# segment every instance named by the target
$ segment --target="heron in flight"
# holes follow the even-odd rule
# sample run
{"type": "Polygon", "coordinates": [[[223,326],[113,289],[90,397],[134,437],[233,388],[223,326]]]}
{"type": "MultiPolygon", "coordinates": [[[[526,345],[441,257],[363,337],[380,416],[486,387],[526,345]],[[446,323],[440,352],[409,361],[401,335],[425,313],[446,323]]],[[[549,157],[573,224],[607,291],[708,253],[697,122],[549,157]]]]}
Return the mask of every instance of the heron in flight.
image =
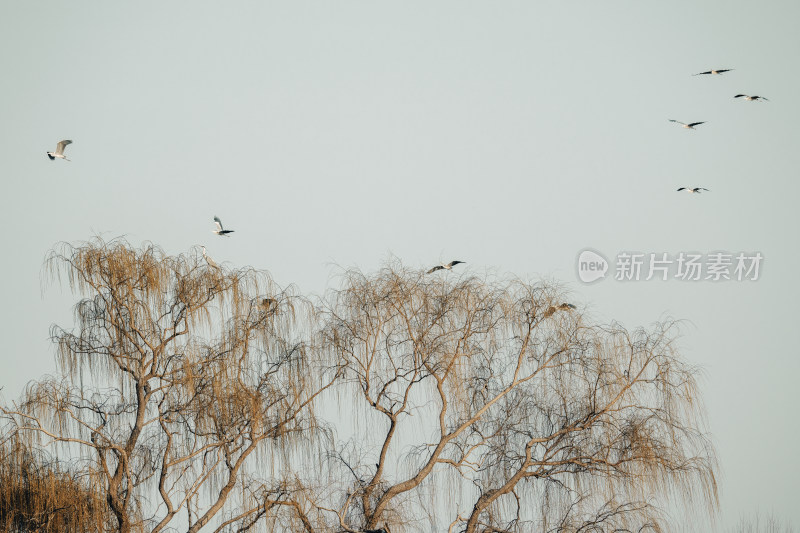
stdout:
{"type": "Polygon", "coordinates": [[[703,191],[709,191],[708,189],[701,187],[688,188],[686,187],[682,187],[676,190],[679,191],[684,191],[684,190],[690,193],[700,193],[703,191]]]}
{"type": "Polygon", "coordinates": [[[738,94],[733,97],[736,98],[743,98],[748,101],[758,101],[762,100],[769,101],[766,97],[755,95],[752,96],[743,94],[738,94]]]}
{"type": "Polygon", "coordinates": [[[214,216],[214,221],[217,228],[216,230],[212,230],[215,234],[223,236],[228,236],[228,234],[234,232],[234,230],[224,230],[221,220],[218,216],[214,216]]]}
{"type": "Polygon", "coordinates": [[[212,268],[218,270],[220,270],[220,268],[216,262],[211,258],[207,255],[205,246],[202,246],[202,250],[203,256],[208,265],[212,268]]]}
{"type": "Polygon", "coordinates": [[[726,72],[728,72],[733,70],[735,69],[719,69],[717,70],[711,70],[694,74],[693,75],[693,76],[700,75],[720,75],[726,72]]]}
{"type": "Polygon", "coordinates": [[[66,146],[73,142],[70,140],[63,140],[57,143],[56,152],[47,152],[47,155],[51,161],[57,158],[63,159],[67,161],[71,161],[65,157],[63,153],[66,146]]]}
{"type": "Polygon", "coordinates": [[[450,263],[438,265],[430,269],[427,273],[428,274],[432,273],[438,270],[446,269],[447,270],[451,270],[454,265],[465,263],[464,261],[454,260],[450,262],[450,263]]]}
{"type": "Polygon", "coordinates": [[[674,122],[678,124],[682,125],[682,127],[686,129],[690,129],[694,130],[696,125],[697,126],[706,122],[695,122],[687,124],[670,118],[670,122],[674,122]]]}
{"type": "Polygon", "coordinates": [[[550,317],[558,311],[571,311],[577,308],[575,305],[566,302],[556,306],[550,306],[545,312],[543,316],[546,318],[550,317]]]}

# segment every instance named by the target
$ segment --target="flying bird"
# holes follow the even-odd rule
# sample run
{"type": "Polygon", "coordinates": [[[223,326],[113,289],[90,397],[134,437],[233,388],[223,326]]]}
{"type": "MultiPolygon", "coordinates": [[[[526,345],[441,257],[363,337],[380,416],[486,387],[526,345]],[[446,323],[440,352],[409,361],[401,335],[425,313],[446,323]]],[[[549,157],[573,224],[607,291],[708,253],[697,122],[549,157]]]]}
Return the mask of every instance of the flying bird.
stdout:
{"type": "Polygon", "coordinates": [[[717,70],[713,70],[702,72],[695,74],[693,74],[694,76],[699,75],[720,75],[726,72],[728,72],[733,70],[735,69],[719,69],[717,70]]]}
{"type": "Polygon", "coordinates": [[[70,140],[63,140],[57,143],[57,147],[55,152],[47,152],[47,155],[51,161],[57,158],[63,159],[70,162],[63,154],[64,150],[66,146],[73,142],[70,140]]]}
{"type": "Polygon", "coordinates": [[[695,129],[695,126],[705,123],[706,122],[695,122],[687,124],[673,119],[668,120],[682,125],[683,128],[690,129],[695,129]]]}
{"type": "Polygon", "coordinates": [[[213,259],[212,259],[207,255],[205,246],[202,246],[202,248],[203,256],[208,265],[212,268],[219,270],[220,268],[213,259]]]}
{"type": "Polygon", "coordinates": [[[557,312],[555,311],[570,311],[576,309],[575,305],[566,302],[556,306],[550,306],[545,312],[543,316],[547,318],[551,316],[557,312]]]}
{"type": "Polygon", "coordinates": [[[703,191],[709,191],[708,189],[701,187],[690,188],[684,187],[680,187],[682,188],[677,189],[677,191],[684,191],[684,190],[690,193],[700,193],[703,191]]]}
{"type": "Polygon", "coordinates": [[[227,236],[230,233],[234,232],[234,230],[225,230],[223,227],[221,220],[218,216],[214,216],[214,221],[216,225],[217,229],[216,230],[212,230],[215,234],[223,236],[227,236]]]}
{"type": "Polygon", "coordinates": [[[464,261],[454,260],[449,263],[436,266],[427,271],[427,275],[441,269],[451,270],[454,265],[465,263],[464,261]]]}
{"type": "Polygon", "coordinates": [[[753,96],[742,94],[738,94],[733,97],[736,98],[740,98],[742,97],[746,99],[744,100],[751,101],[757,101],[762,100],[769,101],[766,97],[754,95],[753,96]]]}

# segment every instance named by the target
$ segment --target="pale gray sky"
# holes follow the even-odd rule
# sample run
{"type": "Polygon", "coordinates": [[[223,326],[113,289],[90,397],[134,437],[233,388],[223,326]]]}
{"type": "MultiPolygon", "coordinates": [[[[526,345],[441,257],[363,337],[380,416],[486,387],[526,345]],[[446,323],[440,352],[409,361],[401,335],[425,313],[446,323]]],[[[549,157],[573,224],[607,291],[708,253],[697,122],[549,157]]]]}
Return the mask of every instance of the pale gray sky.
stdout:
{"type": "Polygon", "coordinates": [[[562,280],[598,320],[618,319],[631,328],[668,316],[687,320],[680,343],[686,359],[704,368],[703,392],[722,469],[722,526],[758,509],[800,523],[796,477],[800,472],[798,405],[799,350],[790,337],[796,329],[800,255],[797,245],[800,91],[798,68],[800,4],[795,1],[615,1],[397,2],[344,0],[264,2],[6,2],[0,5],[0,170],[5,230],[2,234],[2,386],[5,400],[16,398],[26,383],[56,369],[47,330],[52,323],[69,325],[74,297],[56,287],[40,291],[42,258],[56,242],[125,235],[132,244],[151,240],[175,255],[203,243],[217,261],[269,270],[278,283],[318,294],[329,287],[337,265],[373,270],[391,253],[410,266],[428,266],[441,260],[463,259],[471,272],[562,280]],[[588,246],[612,257],[621,251],[664,252],[760,251],[765,259],[757,282],[604,281],[585,286],[575,278],[575,255],[588,246]],[[72,162],[49,161],[44,153],[65,137],[75,142],[66,151],[72,162]],[[236,233],[228,240],[211,235],[215,213],[236,233]],[[708,121],[695,131],[685,131],[667,120],[708,121]],[[702,186],[712,190],[699,196],[675,192],[679,186],[702,186]],[[771,101],[760,103],[732,99],[738,93],[765,95],[771,101]],[[736,69],[722,76],[690,76],[712,68],[736,69]]]}

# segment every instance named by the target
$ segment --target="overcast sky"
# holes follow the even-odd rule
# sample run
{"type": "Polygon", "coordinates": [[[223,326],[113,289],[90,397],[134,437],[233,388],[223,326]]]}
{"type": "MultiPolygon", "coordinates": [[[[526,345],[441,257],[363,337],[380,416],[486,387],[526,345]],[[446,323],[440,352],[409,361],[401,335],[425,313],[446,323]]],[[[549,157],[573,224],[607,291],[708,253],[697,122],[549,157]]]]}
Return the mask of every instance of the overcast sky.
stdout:
{"type": "Polygon", "coordinates": [[[55,243],[124,236],[135,246],[150,240],[174,255],[204,244],[215,261],[269,270],[279,285],[296,284],[305,294],[320,294],[335,284],[338,268],[355,266],[369,272],[393,255],[414,268],[460,258],[469,273],[562,281],[593,318],[637,327],[668,317],[685,320],[679,344],[686,360],[703,368],[702,388],[721,465],[722,527],[759,510],[800,524],[797,477],[800,472],[797,322],[800,141],[800,72],[798,66],[800,3],[793,1],[690,0],[656,1],[352,1],[175,2],[3,2],[0,7],[0,170],[5,228],[3,232],[0,388],[6,401],[16,399],[28,381],[55,371],[50,324],[70,325],[74,296],[56,286],[41,287],[42,260],[55,243]],[[760,253],[763,257],[757,281],[614,281],[617,254],[760,253]],[[589,247],[612,262],[606,279],[585,285],[576,278],[576,256],[589,247]],[[73,140],[66,153],[73,162],[50,161],[45,154],[61,139],[73,140]],[[229,240],[212,235],[214,214],[235,232],[229,240]],[[668,120],[707,122],[691,132],[668,120]],[[768,103],[732,98],[739,93],[767,96],[768,103]],[[680,186],[709,188],[702,195],[675,191],[680,186]],[[735,69],[723,75],[691,76],[710,69],[735,69]]]}

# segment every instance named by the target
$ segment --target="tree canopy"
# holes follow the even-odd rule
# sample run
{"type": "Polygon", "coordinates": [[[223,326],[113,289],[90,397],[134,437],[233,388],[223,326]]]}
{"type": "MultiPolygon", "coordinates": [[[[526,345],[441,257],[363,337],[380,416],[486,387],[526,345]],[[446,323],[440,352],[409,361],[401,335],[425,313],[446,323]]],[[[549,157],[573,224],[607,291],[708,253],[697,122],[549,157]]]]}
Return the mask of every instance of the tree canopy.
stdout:
{"type": "MultiPolygon", "coordinates": [[[[197,249],[173,258],[151,243],[136,250],[124,241],[95,241],[79,246],[61,245],[47,258],[46,271],[78,292],[74,328],[52,327],[60,374],[30,383],[21,401],[0,408],[0,436],[7,450],[25,450],[30,460],[15,459],[15,469],[36,466],[47,487],[75,485],[62,497],[82,502],[75,531],[161,532],[174,530],[223,532],[257,530],[322,532],[505,531],[663,531],[670,521],[663,508],[675,500],[712,513],[717,506],[715,454],[705,429],[695,369],[675,351],[676,325],[670,321],[631,331],[618,324],[597,324],[555,284],[426,272],[391,263],[374,273],[346,270],[338,287],[315,299],[275,285],[268,273],[250,268],[233,269],[207,263],[197,249]],[[55,463],[43,460],[45,447],[55,463]],[[46,464],[60,465],[51,475],[46,464]]],[[[22,531],[40,531],[8,518],[44,513],[56,519],[63,500],[41,497],[33,507],[22,505],[19,487],[0,492],[0,519],[22,531]]]]}

